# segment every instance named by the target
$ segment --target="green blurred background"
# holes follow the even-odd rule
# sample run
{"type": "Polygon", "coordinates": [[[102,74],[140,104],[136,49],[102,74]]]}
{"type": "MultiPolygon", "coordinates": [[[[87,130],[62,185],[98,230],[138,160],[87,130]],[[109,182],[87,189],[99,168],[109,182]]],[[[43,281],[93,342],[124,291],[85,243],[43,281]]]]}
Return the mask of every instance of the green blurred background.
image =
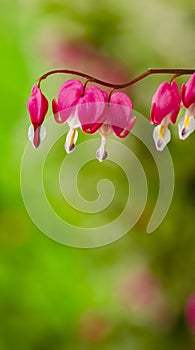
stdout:
{"type": "MultiPolygon", "coordinates": [[[[184,315],[185,306],[189,296],[195,292],[195,221],[194,134],[184,142],[178,141],[176,128],[172,128],[173,139],[169,146],[175,167],[175,189],[173,201],[165,220],[153,234],[147,236],[145,229],[153,209],[158,191],[158,177],[152,178],[151,169],[155,169],[152,158],[145,149],[132,138],[135,151],[141,160],[148,177],[149,189],[148,201],[142,217],[132,231],[120,240],[110,245],[95,249],[78,249],[62,246],[50,240],[33,225],[24,206],[20,190],[20,165],[27,138],[29,120],[26,105],[34,80],[49,69],[62,67],[80,70],[112,82],[123,82],[143,72],[149,67],[195,68],[195,5],[193,0],[151,0],[145,1],[109,0],[75,0],[71,2],[66,0],[1,0],[0,10],[1,80],[0,90],[1,102],[0,149],[1,159],[0,188],[0,350],[50,349],[54,350],[71,349],[146,350],[167,349],[188,350],[195,349],[195,337],[187,325],[184,315]]],[[[108,161],[100,165],[95,161],[82,172],[91,180],[92,192],[81,186],[81,191],[87,199],[95,199],[97,177],[108,176],[116,185],[120,202],[116,200],[113,211],[102,215],[102,219],[117,214],[126,198],[127,181],[120,181],[122,173],[108,161]]],[[[149,117],[151,98],[159,83],[168,77],[148,77],[127,91],[132,97],[136,110],[149,117]]],[[[44,82],[43,90],[48,98],[56,97],[57,89],[66,77],[53,77],[44,82]]],[[[52,154],[48,168],[48,178],[52,180],[53,169],[65,155],[61,146],[52,154]]],[[[68,209],[68,220],[79,223],[88,222],[88,217],[82,218],[82,214],[68,209]]],[[[63,203],[52,192],[49,196],[59,211],[63,211],[63,203]]],[[[178,79],[179,84],[189,78],[178,79]]],[[[90,218],[91,222],[97,218],[90,218]]]]}

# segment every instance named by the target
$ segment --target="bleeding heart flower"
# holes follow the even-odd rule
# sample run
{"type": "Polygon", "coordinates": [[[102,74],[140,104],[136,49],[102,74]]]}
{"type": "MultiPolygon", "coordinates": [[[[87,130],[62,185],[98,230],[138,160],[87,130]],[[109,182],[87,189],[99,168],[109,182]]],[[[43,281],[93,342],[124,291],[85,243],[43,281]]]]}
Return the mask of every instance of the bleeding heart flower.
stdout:
{"type": "Polygon", "coordinates": [[[97,159],[101,162],[107,158],[106,144],[106,140],[108,136],[109,136],[114,132],[117,137],[122,138],[126,137],[130,131],[133,127],[136,121],[136,117],[131,119],[133,108],[132,102],[130,98],[124,93],[120,92],[114,92],[111,96],[109,103],[107,103],[104,113],[104,120],[103,124],[99,127],[99,132],[102,138],[101,144],[99,149],[97,150],[96,155],[97,159]]]}
{"type": "Polygon", "coordinates": [[[37,148],[45,137],[46,135],[46,130],[44,126],[42,124],[43,122],[48,109],[48,102],[46,98],[42,93],[40,89],[37,85],[33,85],[32,92],[30,97],[28,100],[28,109],[30,114],[31,124],[28,131],[28,135],[29,139],[34,147],[37,148]]]}
{"type": "Polygon", "coordinates": [[[69,124],[70,128],[69,132],[68,132],[65,144],[65,148],[68,154],[69,153],[74,150],[76,141],[78,136],[77,128],[81,127],[84,132],[89,133],[93,133],[102,125],[103,121],[102,117],[105,106],[106,97],[106,93],[97,87],[93,86],[88,86],[84,89],[83,85],[80,81],[76,80],[69,80],[62,85],[59,91],[58,96],[58,102],[55,100],[52,101],[52,107],[54,115],[55,120],[59,123],[63,123],[67,122],[69,124]]]}
{"type": "Polygon", "coordinates": [[[185,139],[195,130],[195,72],[191,77],[187,83],[182,85],[181,92],[182,106],[186,107],[186,111],[184,116],[180,121],[178,124],[178,130],[180,139],[184,140],[185,139]]]}
{"type": "Polygon", "coordinates": [[[172,83],[164,82],[160,85],[153,97],[152,102],[150,122],[158,125],[154,129],[153,136],[157,150],[162,151],[171,138],[170,132],[168,128],[169,123],[175,124],[180,108],[180,98],[177,84],[174,80],[172,83]]]}
{"type": "Polygon", "coordinates": [[[104,112],[106,106],[107,100],[107,93],[98,88],[94,86],[87,86],[85,90],[84,94],[85,95],[80,98],[78,108],[78,116],[81,123],[81,127],[84,132],[87,133],[92,134],[96,132],[100,127],[103,123],[105,119],[104,112]]]}

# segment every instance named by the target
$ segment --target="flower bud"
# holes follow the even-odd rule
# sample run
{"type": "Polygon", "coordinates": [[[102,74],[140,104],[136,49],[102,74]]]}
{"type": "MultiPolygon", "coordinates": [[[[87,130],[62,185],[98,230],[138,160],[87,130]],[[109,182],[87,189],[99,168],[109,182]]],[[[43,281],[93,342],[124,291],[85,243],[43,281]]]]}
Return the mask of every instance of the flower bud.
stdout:
{"type": "MultiPolygon", "coordinates": [[[[30,114],[31,124],[32,122],[33,130],[31,126],[28,133],[28,135],[30,140],[35,148],[37,148],[40,144],[43,137],[44,136],[40,135],[41,130],[41,126],[43,122],[48,109],[48,102],[46,98],[42,93],[40,89],[37,85],[33,85],[32,92],[30,97],[28,100],[28,110],[30,114]]],[[[45,136],[45,132],[44,130],[44,134],[45,136]]]]}

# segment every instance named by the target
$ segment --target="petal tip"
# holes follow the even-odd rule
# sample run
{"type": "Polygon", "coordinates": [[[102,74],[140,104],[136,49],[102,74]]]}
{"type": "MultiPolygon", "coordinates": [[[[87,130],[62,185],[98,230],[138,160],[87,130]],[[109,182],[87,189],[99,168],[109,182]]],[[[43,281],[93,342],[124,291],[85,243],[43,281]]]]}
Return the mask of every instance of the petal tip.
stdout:
{"type": "Polygon", "coordinates": [[[106,151],[102,152],[99,148],[99,151],[98,149],[96,153],[96,157],[100,163],[101,162],[102,162],[107,159],[108,155],[108,152],[106,151]]]}

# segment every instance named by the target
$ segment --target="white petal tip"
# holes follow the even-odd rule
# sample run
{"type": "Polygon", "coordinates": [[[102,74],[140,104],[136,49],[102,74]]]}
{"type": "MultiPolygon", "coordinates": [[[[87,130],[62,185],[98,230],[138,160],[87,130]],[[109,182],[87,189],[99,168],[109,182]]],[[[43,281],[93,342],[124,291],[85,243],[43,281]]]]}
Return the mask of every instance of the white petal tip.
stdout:
{"type": "Polygon", "coordinates": [[[78,130],[76,129],[70,129],[68,133],[67,134],[66,141],[64,147],[66,151],[68,154],[72,152],[73,152],[74,148],[75,150],[76,143],[78,136],[78,130]]]}
{"type": "Polygon", "coordinates": [[[96,157],[100,163],[101,162],[103,162],[106,158],[107,160],[108,155],[107,151],[102,152],[102,151],[100,148],[96,153],[96,157]]]}
{"type": "Polygon", "coordinates": [[[189,134],[185,127],[183,129],[179,130],[179,137],[181,140],[185,140],[189,135],[189,134]]]}
{"type": "Polygon", "coordinates": [[[157,150],[159,151],[163,151],[166,145],[166,143],[160,140],[158,140],[155,144],[157,150]]]}
{"type": "Polygon", "coordinates": [[[68,154],[73,152],[76,146],[75,144],[70,144],[72,145],[65,143],[64,147],[66,151],[68,154]]]}

